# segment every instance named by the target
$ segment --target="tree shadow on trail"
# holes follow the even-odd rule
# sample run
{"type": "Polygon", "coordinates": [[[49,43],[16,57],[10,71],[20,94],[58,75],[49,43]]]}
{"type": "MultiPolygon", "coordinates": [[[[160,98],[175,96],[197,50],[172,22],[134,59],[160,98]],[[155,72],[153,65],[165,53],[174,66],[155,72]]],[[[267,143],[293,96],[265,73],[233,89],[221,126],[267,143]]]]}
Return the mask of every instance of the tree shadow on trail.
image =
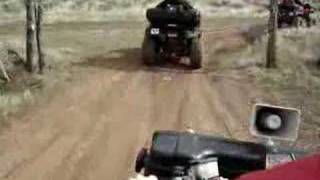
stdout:
{"type": "Polygon", "coordinates": [[[89,57],[85,58],[85,60],[80,62],[73,63],[74,66],[78,66],[84,68],[93,68],[106,69],[110,69],[124,71],[130,72],[135,71],[141,70],[143,67],[140,59],[140,48],[132,48],[128,49],[124,49],[116,50],[103,54],[89,57]]]}
{"type": "Polygon", "coordinates": [[[89,57],[86,58],[82,61],[73,63],[72,65],[84,68],[108,69],[113,70],[117,70],[129,72],[141,71],[150,72],[168,72],[172,73],[187,74],[200,73],[202,72],[194,71],[187,66],[183,64],[175,63],[166,63],[161,65],[147,66],[143,64],[141,57],[141,48],[130,48],[128,49],[122,49],[111,51],[107,53],[89,57]]]}

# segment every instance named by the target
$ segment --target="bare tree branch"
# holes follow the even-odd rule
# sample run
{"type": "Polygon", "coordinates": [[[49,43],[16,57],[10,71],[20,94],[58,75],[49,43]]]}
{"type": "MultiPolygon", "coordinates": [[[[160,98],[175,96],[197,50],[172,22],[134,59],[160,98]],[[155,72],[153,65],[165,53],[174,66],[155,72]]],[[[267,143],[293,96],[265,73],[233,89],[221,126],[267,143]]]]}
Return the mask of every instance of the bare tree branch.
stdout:
{"type": "Polygon", "coordinates": [[[0,69],[3,75],[3,76],[7,82],[10,82],[10,78],[6,71],[5,67],[1,59],[0,62],[0,69]]]}

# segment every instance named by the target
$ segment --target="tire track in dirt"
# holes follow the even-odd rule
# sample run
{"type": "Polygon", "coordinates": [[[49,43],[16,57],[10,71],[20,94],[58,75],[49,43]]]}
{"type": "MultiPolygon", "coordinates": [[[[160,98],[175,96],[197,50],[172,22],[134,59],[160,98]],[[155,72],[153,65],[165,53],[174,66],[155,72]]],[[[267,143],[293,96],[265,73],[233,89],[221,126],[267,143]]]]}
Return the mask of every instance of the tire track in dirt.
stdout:
{"type": "Polygon", "coordinates": [[[179,123],[179,111],[180,105],[183,100],[184,94],[184,76],[180,74],[171,72],[165,72],[157,71],[152,74],[152,86],[151,92],[152,90],[152,95],[153,101],[152,99],[153,107],[152,106],[153,114],[153,124],[152,126],[157,128],[160,130],[174,129],[179,123]]]}
{"type": "MultiPolygon", "coordinates": [[[[181,119],[177,118],[181,102],[184,102],[182,96],[178,96],[174,94],[170,96],[168,93],[170,93],[172,88],[176,89],[179,86],[183,89],[177,82],[185,83],[184,76],[178,75],[179,76],[172,75],[172,82],[168,82],[166,79],[168,75],[167,73],[158,73],[158,74],[147,72],[136,76],[131,80],[137,83],[129,82],[133,85],[130,85],[124,96],[125,102],[121,103],[116,101],[118,99],[112,100],[114,106],[123,108],[112,109],[109,118],[116,119],[118,120],[109,124],[107,130],[103,131],[99,139],[91,148],[92,152],[88,152],[88,157],[78,162],[77,168],[71,173],[66,171],[72,175],[58,179],[99,179],[103,178],[112,179],[123,179],[128,176],[133,168],[133,159],[137,151],[137,147],[142,147],[144,142],[148,140],[154,131],[160,128],[167,129],[168,125],[172,129],[179,129],[181,128],[174,125],[179,124],[181,119]],[[161,107],[162,105],[158,100],[152,101],[152,99],[162,98],[161,102],[165,102],[167,98],[158,95],[163,93],[164,89],[166,89],[166,97],[172,101],[174,105],[172,109],[165,107],[161,107]],[[164,113],[163,119],[156,121],[156,126],[154,123],[155,119],[150,115],[155,113],[162,114],[163,110],[170,111],[168,114],[164,113]],[[150,82],[154,84],[150,87],[155,87],[154,92],[155,94],[152,93],[152,89],[147,89],[145,85],[150,82]],[[131,117],[139,117],[139,119],[129,123],[131,117]],[[126,130],[124,134],[123,131],[114,131],[117,129],[124,129],[126,130]],[[115,169],[111,172],[106,173],[106,169],[115,169]],[[146,132],[137,133],[138,130],[146,132]],[[103,144],[103,141],[106,136],[107,138],[103,144]],[[128,112],[131,116],[124,114],[128,112]],[[149,106],[153,103],[153,107],[149,106]]],[[[61,174],[62,170],[56,170],[61,174]]],[[[61,167],[65,167],[63,164],[61,167]]]]}
{"type": "Polygon", "coordinates": [[[238,128],[233,131],[238,139],[247,140],[252,140],[249,131],[249,125],[251,109],[253,105],[252,101],[253,97],[258,97],[257,92],[251,90],[256,89],[251,83],[243,81],[236,81],[227,79],[223,79],[223,83],[217,82],[219,85],[216,89],[216,95],[220,100],[222,105],[229,111],[231,116],[234,121],[237,121],[238,128]],[[246,85],[244,86],[244,82],[246,85]],[[222,98],[227,97],[229,98],[222,98]]]}
{"type": "MultiPolygon", "coordinates": [[[[229,123],[229,119],[231,118],[229,113],[224,111],[224,109],[222,109],[219,99],[214,95],[214,92],[215,90],[211,88],[209,83],[210,83],[207,77],[206,76],[202,76],[200,80],[201,82],[201,93],[203,97],[206,101],[206,105],[212,110],[210,112],[212,116],[215,121],[216,125],[218,124],[221,128],[222,126],[224,130],[224,132],[223,136],[233,138],[233,133],[232,124],[229,123]]],[[[219,85],[214,85],[217,86],[219,85]]]]}
{"type": "MultiPolygon", "coordinates": [[[[127,113],[131,114],[134,117],[139,117],[134,115],[139,113],[143,108],[133,107],[137,102],[132,95],[132,92],[137,92],[136,89],[140,81],[142,74],[138,74],[133,76],[127,85],[123,84],[125,86],[116,88],[117,92],[113,92],[113,97],[105,98],[113,102],[112,107],[107,108],[108,113],[101,119],[104,123],[97,126],[100,130],[95,132],[95,138],[88,142],[92,142],[87,147],[85,153],[82,157],[74,159],[66,159],[65,163],[62,163],[53,175],[59,175],[53,179],[100,179],[104,178],[111,179],[120,179],[117,176],[122,173],[116,171],[122,169],[127,165],[127,161],[120,160],[128,155],[132,156],[134,154],[133,150],[138,139],[135,133],[137,129],[138,124],[135,119],[129,119],[131,118],[127,113]],[[107,168],[115,170],[106,174],[105,172],[107,168]],[[120,147],[118,146],[122,144],[126,145],[126,148],[120,147]],[[129,149],[131,152],[124,152],[123,149],[129,149]],[[64,169],[69,166],[72,169],[64,169]],[[71,165],[69,161],[73,162],[71,165]],[[123,107],[122,109],[117,107],[123,107]],[[86,174],[82,173],[86,171],[86,174]]],[[[105,101],[102,107],[108,107],[107,101],[105,101]]],[[[99,114],[104,112],[95,112],[99,114]]],[[[126,173],[124,170],[122,174],[126,173]]],[[[145,121],[147,120],[143,119],[141,120],[145,121]]]]}
{"type": "MultiPolygon", "coordinates": [[[[28,159],[24,160],[21,162],[20,162],[7,172],[3,177],[7,179],[8,178],[12,176],[13,176],[13,174],[27,164],[30,164],[38,159],[42,154],[43,153],[40,153],[28,159]]],[[[57,133],[58,134],[54,134],[52,137],[44,147],[40,148],[40,152],[44,152],[48,151],[51,146],[58,141],[61,136],[61,134],[57,133]]]]}
{"type": "MultiPolygon", "coordinates": [[[[59,136],[61,137],[64,133],[64,137],[56,140],[55,143],[51,144],[43,151],[37,151],[33,152],[34,156],[25,160],[20,163],[21,168],[14,168],[17,170],[11,172],[11,174],[7,174],[7,179],[13,178],[26,171],[27,167],[40,161],[47,161],[44,159],[51,159],[50,155],[53,151],[53,154],[58,154],[58,156],[62,156],[62,154],[59,155],[59,151],[61,154],[62,152],[60,148],[63,147],[67,149],[74,143],[76,143],[78,137],[74,137],[72,133],[73,129],[79,129],[80,132],[77,132],[81,135],[79,139],[81,142],[81,136],[85,136],[86,131],[91,128],[90,122],[83,121],[84,119],[89,118],[88,116],[84,117],[86,115],[76,116],[80,113],[79,109],[83,108],[87,108],[88,104],[93,102],[87,99],[84,102],[76,105],[78,109],[73,109],[58,107],[56,107],[61,105],[54,103],[47,108],[52,110],[49,110],[44,113],[47,114],[54,115],[46,119],[49,124],[53,124],[52,127],[45,126],[36,133],[43,136],[48,133],[43,131],[50,131],[48,132],[55,131],[50,129],[60,128],[59,136]],[[51,113],[58,109],[62,108],[65,113],[51,113]],[[77,120],[74,122],[70,122],[70,120],[77,120]],[[84,129],[80,127],[85,127],[84,129]]],[[[120,75],[119,77],[117,72],[113,77],[119,81],[122,79],[120,75]]],[[[41,111],[35,119],[36,120],[42,119],[43,113],[42,115],[41,111]]],[[[109,82],[110,84],[106,86],[111,89],[113,81],[111,77],[109,82]]],[[[72,95],[75,97],[83,93],[77,93],[71,90],[72,95]]],[[[69,107],[70,102],[66,101],[67,103],[63,104],[64,107],[69,107]]],[[[65,97],[68,99],[73,98],[72,96],[70,97],[65,97]]],[[[94,124],[94,119],[92,119],[92,124],[94,124]]],[[[61,99],[56,102],[64,101],[61,99]]],[[[92,84],[96,84],[94,80],[92,84]]],[[[85,87],[80,89],[86,89],[85,87]]],[[[36,179],[35,177],[31,179],[36,179]]],[[[87,88],[91,86],[89,85],[87,88]]],[[[36,146],[39,147],[39,145],[36,146]]]]}

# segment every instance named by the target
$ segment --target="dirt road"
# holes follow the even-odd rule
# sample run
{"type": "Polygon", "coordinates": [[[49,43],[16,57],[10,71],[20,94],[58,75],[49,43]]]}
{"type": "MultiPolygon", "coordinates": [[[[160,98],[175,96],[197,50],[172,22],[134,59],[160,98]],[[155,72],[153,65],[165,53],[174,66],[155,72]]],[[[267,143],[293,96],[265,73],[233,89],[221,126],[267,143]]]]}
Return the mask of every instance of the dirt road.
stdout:
{"type": "MultiPolygon", "coordinates": [[[[163,129],[185,130],[188,126],[199,132],[212,134],[240,139],[248,139],[247,125],[250,112],[251,101],[256,95],[251,84],[242,79],[224,77],[223,75],[209,75],[205,70],[193,71],[170,67],[156,68],[148,68],[141,65],[139,58],[139,49],[126,49],[112,52],[111,57],[97,56],[90,58],[86,61],[74,65],[81,67],[90,67],[94,69],[79,81],[73,82],[63,89],[56,92],[47,103],[39,103],[35,106],[28,108],[26,112],[13,118],[12,127],[0,136],[0,179],[15,180],[96,180],[104,179],[109,180],[116,180],[127,179],[133,172],[133,161],[137,152],[151,136],[153,131],[163,129]]],[[[215,60],[207,54],[205,63],[215,60]]]]}

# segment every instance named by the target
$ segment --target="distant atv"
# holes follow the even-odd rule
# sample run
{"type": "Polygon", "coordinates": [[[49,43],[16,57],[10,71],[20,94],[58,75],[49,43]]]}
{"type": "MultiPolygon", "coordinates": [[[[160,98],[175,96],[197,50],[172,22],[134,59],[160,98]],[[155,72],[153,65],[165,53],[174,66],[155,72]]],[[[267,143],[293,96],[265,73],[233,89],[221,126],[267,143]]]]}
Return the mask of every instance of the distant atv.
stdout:
{"type": "Polygon", "coordinates": [[[159,4],[156,8],[147,9],[147,18],[150,23],[150,25],[146,28],[145,35],[142,47],[142,60],[146,65],[160,64],[172,59],[179,60],[183,57],[189,57],[191,67],[196,69],[201,68],[202,58],[201,45],[200,40],[201,36],[200,27],[200,21],[201,17],[200,12],[191,7],[187,7],[181,4],[169,4],[171,3],[160,6],[159,4]]]}
{"type": "Polygon", "coordinates": [[[279,6],[278,19],[278,26],[279,28],[288,27],[310,27],[314,25],[316,25],[316,19],[312,17],[312,13],[313,15],[315,13],[314,9],[310,4],[306,4],[302,7],[295,6],[289,7],[283,6],[285,5],[280,4],[279,6]]]}

